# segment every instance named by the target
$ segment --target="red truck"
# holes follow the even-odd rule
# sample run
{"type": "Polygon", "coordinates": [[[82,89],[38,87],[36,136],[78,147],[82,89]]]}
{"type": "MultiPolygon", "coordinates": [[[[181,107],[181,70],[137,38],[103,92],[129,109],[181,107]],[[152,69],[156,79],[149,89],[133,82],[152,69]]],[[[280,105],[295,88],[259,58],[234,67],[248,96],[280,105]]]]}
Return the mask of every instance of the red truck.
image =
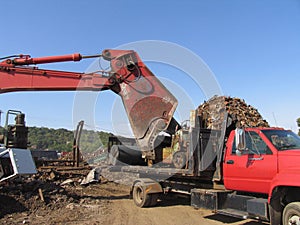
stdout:
{"type": "Polygon", "coordinates": [[[120,171],[138,173],[140,178],[132,184],[131,194],[136,205],[140,207],[147,207],[156,205],[157,200],[163,193],[176,192],[191,194],[191,205],[196,208],[203,208],[210,209],[217,213],[243,218],[250,218],[269,221],[273,224],[300,224],[300,187],[299,178],[300,140],[299,136],[291,131],[280,128],[256,128],[230,129],[227,118],[225,131],[205,129],[200,127],[200,123],[196,122],[194,127],[187,129],[182,133],[185,138],[179,139],[186,144],[179,150],[185,157],[179,162],[181,168],[177,167],[170,168],[169,164],[160,163],[159,166],[146,167],[133,165],[120,167],[120,171]]]}
{"type": "Polygon", "coordinates": [[[232,131],[227,141],[223,159],[222,161],[224,186],[226,190],[234,190],[237,194],[227,194],[228,199],[223,202],[225,203],[219,210],[224,210],[225,207],[232,208],[237,211],[244,211],[246,216],[260,218],[270,220],[272,224],[300,224],[300,201],[299,170],[298,162],[300,155],[300,141],[299,136],[290,131],[277,128],[247,128],[242,132],[245,137],[245,143],[241,149],[237,149],[238,144],[235,138],[235,131],[232,131]],[[235,202],[240,198],[242,205],[236,205],[235,202]]]}

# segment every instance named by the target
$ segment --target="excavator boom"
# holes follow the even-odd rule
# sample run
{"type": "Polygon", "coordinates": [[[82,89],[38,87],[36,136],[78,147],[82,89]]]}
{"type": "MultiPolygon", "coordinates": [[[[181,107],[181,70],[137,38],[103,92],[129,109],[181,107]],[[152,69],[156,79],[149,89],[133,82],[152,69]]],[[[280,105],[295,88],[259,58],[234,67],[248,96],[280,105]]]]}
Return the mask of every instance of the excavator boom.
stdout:
{"type": "Polygon", "coordinates": [[[90,56],[83,56],[77,53],[72,55],[56,56],[33,58],[27,55],[22,55],[12,59],[10,58],[0,62],[0,93],[19,91],[68,91],[83,90],[94,91],[111,90],[121,96],[134,135],[138,145],[142,151],[144,159],[155,160],[154,144],[157,137],[160,132],[174,133],[176,129],[179,125],[173,117],[177,104],[177,100],[154,75],[141,60],[137,53],[131,50],[110,50],[108,49],[103,51],[101,55],[92,56],[90,57],[102,57],[106,60],[110,61],[111,70],[100,73],[92,73],[88,74],[82,73],[41,69],[35,66],[30,65],[68,61],[79,61],[84,58],[89,58],[90,56]]]}

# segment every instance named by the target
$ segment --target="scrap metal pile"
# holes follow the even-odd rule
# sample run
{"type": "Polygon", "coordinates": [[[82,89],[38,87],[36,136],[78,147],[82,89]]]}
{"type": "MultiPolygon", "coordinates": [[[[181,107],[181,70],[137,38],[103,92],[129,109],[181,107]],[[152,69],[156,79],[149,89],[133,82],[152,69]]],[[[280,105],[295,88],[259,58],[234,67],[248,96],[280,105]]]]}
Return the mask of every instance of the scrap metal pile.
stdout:
{"type": "Polygon", "coordinates": [[[261,114],[253,106],[249,105],[243,100],[238,98],[234,98],[225,96],[215,96],[202,104],[197,108],[198,116],[200,116],[201,120],[202,127],[210,129],[221,129],[225,114],[228,113],[228,115],[232,120],[236,127],[269,127],[268,122],[262,118],[261,114]]]}

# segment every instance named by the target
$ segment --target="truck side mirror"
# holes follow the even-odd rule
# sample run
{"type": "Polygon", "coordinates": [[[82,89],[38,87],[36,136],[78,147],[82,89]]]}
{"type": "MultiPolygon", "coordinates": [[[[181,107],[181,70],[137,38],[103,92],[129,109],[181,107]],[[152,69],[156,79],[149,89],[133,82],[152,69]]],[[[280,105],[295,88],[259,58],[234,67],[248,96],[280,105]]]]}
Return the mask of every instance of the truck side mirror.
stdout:
{"type": "Polygon", "coordinates": [[[244,151],[246,148],[246,143],[245,130],[243,129],[237,128],[235,131],[236,148],[236,149],[240,151],[244,151]]]}

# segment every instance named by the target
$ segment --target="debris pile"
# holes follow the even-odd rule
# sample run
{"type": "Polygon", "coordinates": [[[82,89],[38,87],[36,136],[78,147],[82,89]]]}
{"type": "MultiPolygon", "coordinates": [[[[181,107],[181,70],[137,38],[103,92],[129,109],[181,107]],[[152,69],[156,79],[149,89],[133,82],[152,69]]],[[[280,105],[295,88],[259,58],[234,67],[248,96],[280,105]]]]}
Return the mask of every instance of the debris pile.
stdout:
{"type": "Polygon", "coordinates": [[[18,180],[18,179],[9,181],[4,184],[0,187],[0,190],[2,194],[0,200],[1,198],[0,205],[1,207],[0,218],[7,214],[10,214],[14,212],[26,211],[33,212],[39,209],[47,209],[51,210],[55,209],[59,207],[63,204],[70,203],[70,198],[66,194],[65,189],[59,185],[49,181],[53,179],[53,172],[47,176],[47,181],[44,174],[35,175],[25,180],[23,179],[18,180]],[[2,200],[7,199],[4,201],[2,200]]]}
{"type": "Polygon", "coordinates": [[[101,216],[110,215],[109,207],[110,199],[119,198],[128,199],[128,187],[110,182],[98,173],[96,169],[90,170],[90,168],[75,169],[66,168],[62,171],[60,166],[59,168],[40,168],[37,174],[26,177],[20,177],[0,183],[0,224],[93,224],[103,224],[100,222],[101,216]]]}
{"type": "Polygon", "coordinates": [[[68,204],[80,202],[80,196],[71,193],[69,189],[76,186],[79,187],[80,182],[82,181],[82,177],[86,175],[87,171],[81,171],[82,175],[78,171],[60,172],[53,170],[41,171],[40,172],[27,178],[19,178],[1,183],[0,190],[0,209],[1,207],[0,218],[9,213],[27,211],[30,213],[39,210],[53,210],[61,208],[68,204]]]}
{"type": "Polygon", "coordinates": [[[228,115],[232,120],[236,127],[269,127],[268,122],[262,118],[261,114],[253,106],[249,105],[243,100],[238,98],[234,98],[225,96],[215,96],[202,104],[197,108],[198,114],[201,118],[202,127],[210,129],[221,129],[225,114],[228,113],[228,115]]]}

